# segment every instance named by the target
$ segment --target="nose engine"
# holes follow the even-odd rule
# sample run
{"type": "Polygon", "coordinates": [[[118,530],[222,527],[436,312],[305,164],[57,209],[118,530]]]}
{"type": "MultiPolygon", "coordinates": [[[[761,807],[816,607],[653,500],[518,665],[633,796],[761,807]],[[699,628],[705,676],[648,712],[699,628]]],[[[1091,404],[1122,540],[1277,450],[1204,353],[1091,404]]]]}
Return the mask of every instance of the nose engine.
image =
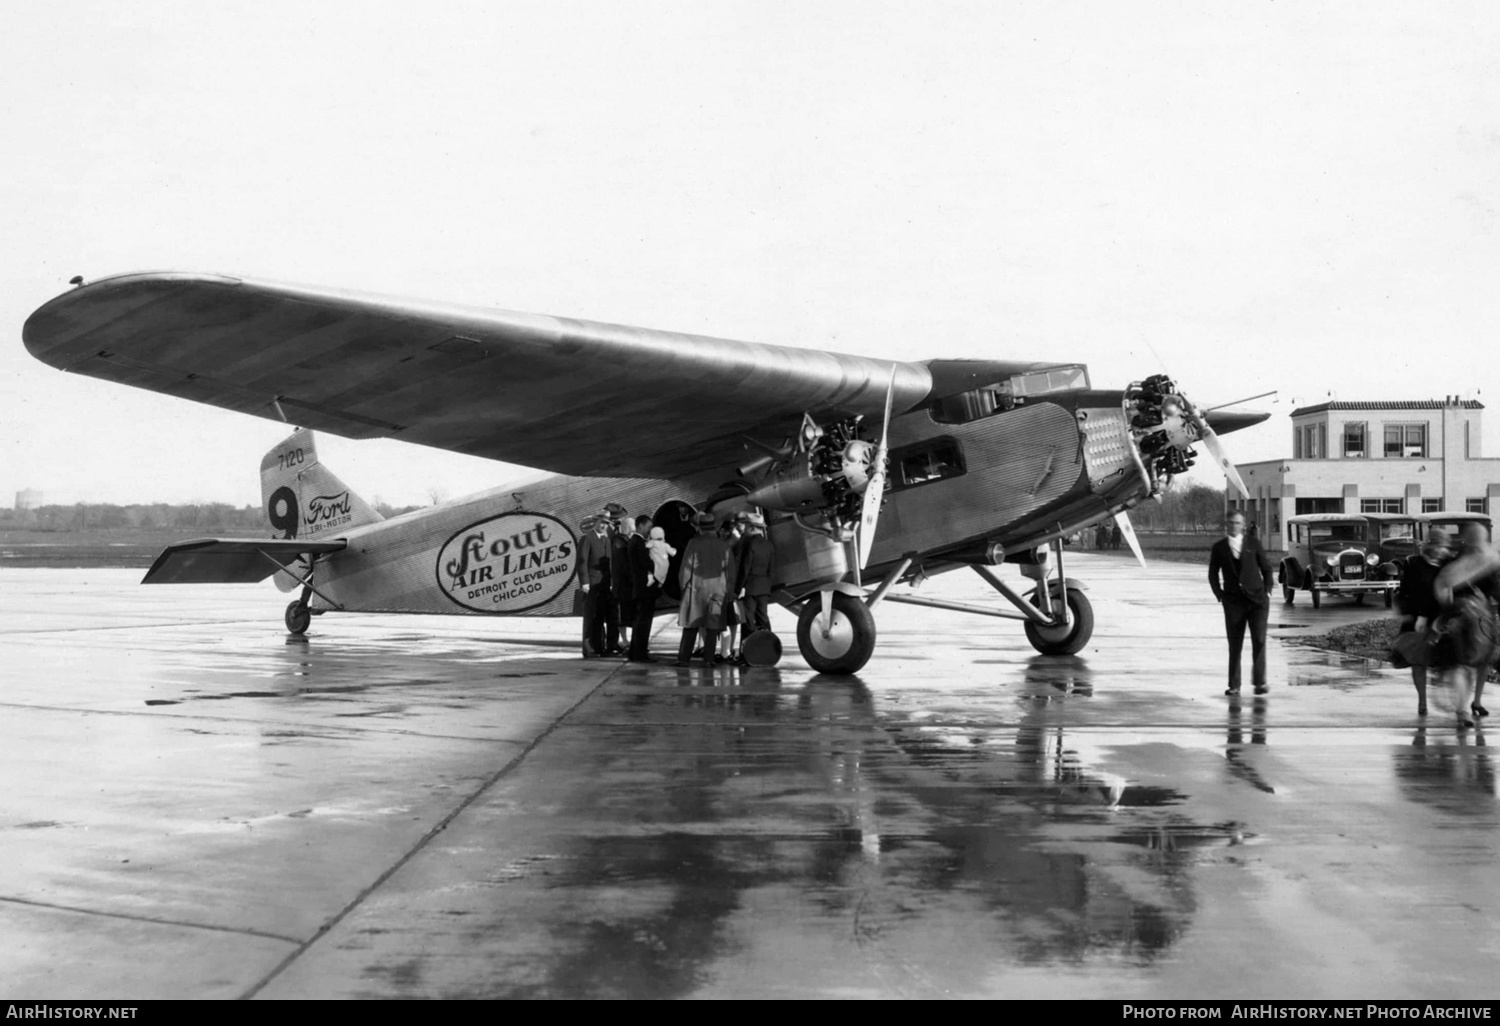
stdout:
{"type": "Polygon", "coordinates": [[[1167,375],[1155,375],[1127,387],[1123,399],[1123,408],[1135,445],[1153,493],[1163,486],[1163,480],[1184,472],[1192,466],[1195,458],[1194,445],[1202,441],[1225,476],[1227,484],[1243,498],[1248,498],[1248,490],[1207,420],[1167,375]]]}

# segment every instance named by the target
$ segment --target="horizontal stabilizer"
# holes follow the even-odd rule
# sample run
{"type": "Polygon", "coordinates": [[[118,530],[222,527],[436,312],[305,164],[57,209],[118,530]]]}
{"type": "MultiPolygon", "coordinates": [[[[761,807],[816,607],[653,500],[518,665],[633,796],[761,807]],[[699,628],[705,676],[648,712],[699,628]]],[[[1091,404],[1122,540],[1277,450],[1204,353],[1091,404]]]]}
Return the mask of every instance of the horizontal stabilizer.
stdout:
{"type": "Polygon", "coordinates": [[[310,541],[259,539],[199,539],[169,546],[157,557],[141,583],[258,583],[305,555],[318,555],[341,551],[347,544],[345,540],[310,541]]]}

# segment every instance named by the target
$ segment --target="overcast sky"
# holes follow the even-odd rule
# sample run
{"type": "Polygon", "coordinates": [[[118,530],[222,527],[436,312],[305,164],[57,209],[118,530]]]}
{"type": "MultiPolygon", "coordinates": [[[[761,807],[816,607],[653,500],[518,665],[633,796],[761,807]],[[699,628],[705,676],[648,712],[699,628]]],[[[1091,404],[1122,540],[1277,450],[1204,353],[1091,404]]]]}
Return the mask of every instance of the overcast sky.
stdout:
{"type": "MultiPolygon", "coordinates": [[[[0,9],[0,337],[0,506],[27,487],[56,502],[259,501],[258,457],[284,434],[277,424],[51,370],[24,353],[21,323],[73,277],[159,269],[217,272],[881,356],[1083,360],[1107,388],[1168,368],[1200,406],[1279,388],[1270,423],[1225,439],[1240,462],[1288,454],[1291,401],[1500,395],[1497,206],[1500,200],[1500,5],[1489,3],[1111,2],[485,3],[11,3],[0,9]]],[[[503,484],[513,468],[394,443],[321,439],[324,460],[365,497],[406,505],[503,484]]],[[[1494,411],[1484,444],[1499,457],[1494,411]]]]}

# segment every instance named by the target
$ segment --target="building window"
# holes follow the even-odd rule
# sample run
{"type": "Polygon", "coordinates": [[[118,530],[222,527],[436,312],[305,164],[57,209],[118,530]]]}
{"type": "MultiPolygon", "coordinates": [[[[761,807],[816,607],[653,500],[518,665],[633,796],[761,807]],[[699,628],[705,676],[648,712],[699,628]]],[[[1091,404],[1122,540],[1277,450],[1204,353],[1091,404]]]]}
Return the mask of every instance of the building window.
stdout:
{"type": "Polygon", "coordinates": [[[1298,427],[1294,432],[1294,458],[1320,459],[1327,458],[1327,424],[1298,427]]]}
{"type": "Polygon", "coordinates": [[[1389,458],[1426,458],[1426,424],[1397,424],[1384,426],[1384,457],[1389,458]]]}
{"type": "Polygon", "coordinates": [[[1486,498],[1469,498],[1465,500],[1465,508],[1467,512],[1484,514],[1488,513],[1486,498]]]}
{"type": "Polygon", "coordinates": [[[1442,499],[1438,498],[1423,498],[1421,501],[1421,512],[1424,514],[1442,512],[1442,499]]]}
{"type": "Polygon", "coordinates": [[[1295,515],[1322,513],[1343,513],[1343,498],[1325,498],[1295,497],[1295,515]]]}
{"type": "Polygon", "coordinates": [[[1402,499],[1396,498],[1360,498],[1360,513],[1392,513],[1399,514],[1404,512],[1402,499]]]}
{"type": "Polygon", "coordinates": [[[893,473],[891,485],[892,491],[959,476],[965,472],[961,454],[957,443],[952,438],[938,438],[908,449],[892,451],[890,461],[893,473]]]}
{"type": "Polygon", "coordinates": [[[1348,458],[1366,458],[1366,426],[1363,422],[1357,423],[1352,422],[1344,424],[1343,435],[1343,457],[1348,458]]]}

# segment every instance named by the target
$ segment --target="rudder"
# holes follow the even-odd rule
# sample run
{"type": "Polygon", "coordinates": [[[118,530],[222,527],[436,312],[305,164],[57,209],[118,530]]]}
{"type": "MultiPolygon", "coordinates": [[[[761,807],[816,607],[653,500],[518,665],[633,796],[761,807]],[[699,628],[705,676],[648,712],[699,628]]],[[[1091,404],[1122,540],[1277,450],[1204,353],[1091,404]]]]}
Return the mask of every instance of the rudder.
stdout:
{"type": "MultiPolygon", "coordinates": [[[[307,540],[334,536],[350,529],[385,519],[318,460],[313,431],[300,428],[268,451],[261,462],[262,507],[273,535],[278,538],[307,540]]],[[[285,573],[278,573],[275,578],[278,588],[286,592],[296,586],[296,581],[285,573]]]]}

